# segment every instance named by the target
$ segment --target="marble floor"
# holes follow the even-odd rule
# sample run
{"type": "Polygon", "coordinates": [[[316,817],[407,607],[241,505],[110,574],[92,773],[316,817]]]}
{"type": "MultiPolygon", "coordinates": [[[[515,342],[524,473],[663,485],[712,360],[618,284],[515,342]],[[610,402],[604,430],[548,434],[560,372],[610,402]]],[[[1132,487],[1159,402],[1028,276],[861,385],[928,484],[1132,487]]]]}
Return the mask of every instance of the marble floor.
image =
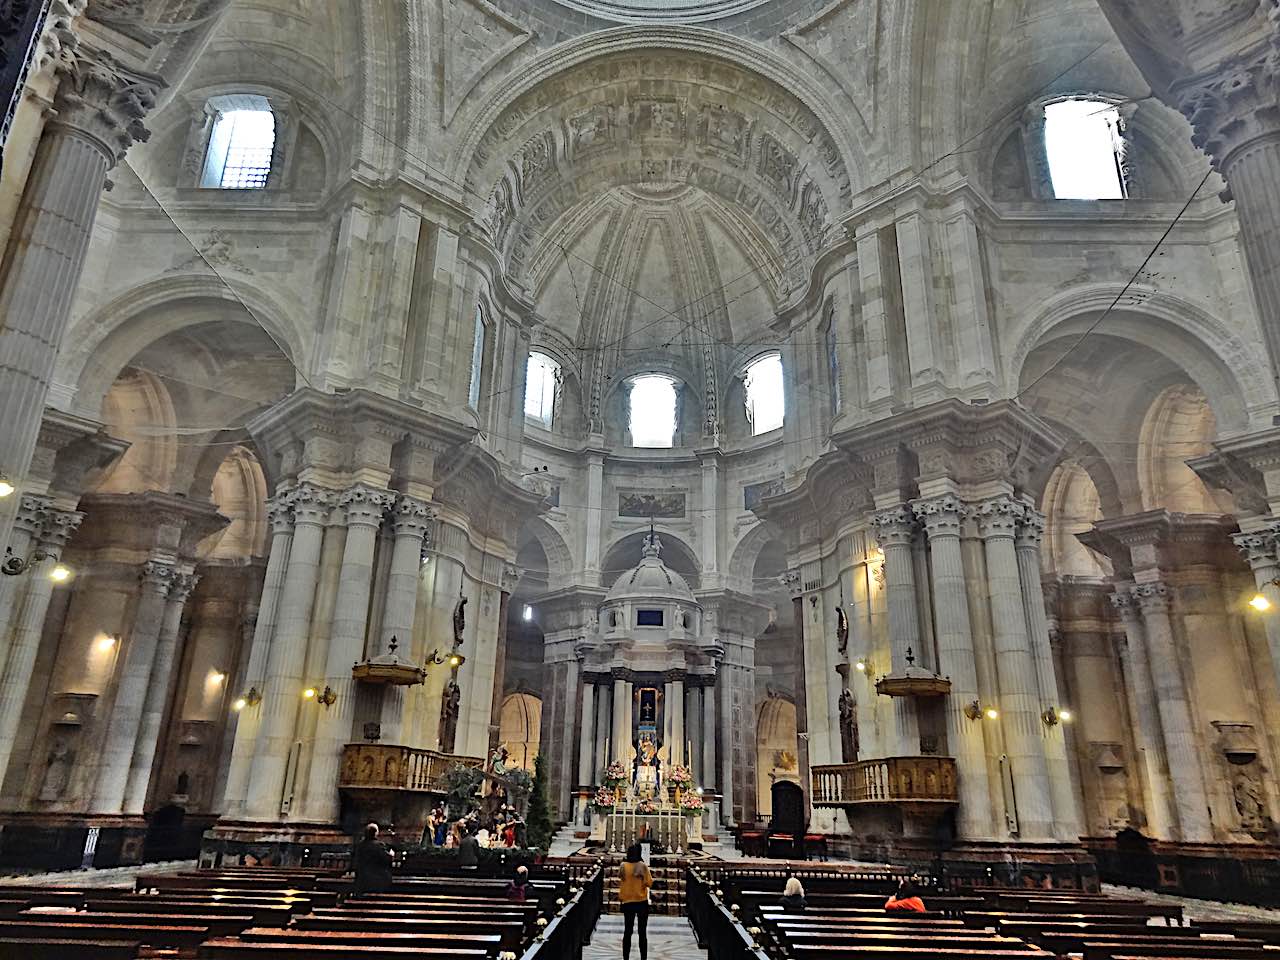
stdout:
{"type": "MultiPolygon", "coordinates": [[[[650,916],[648,926],[649,947],[647,960],[693,960],[706,957],[706,952],[698,948],[687,918],[666,916],[650,916]]],[[[583,960],[621,960],[622,950],[623,917],[619,914],[605,914],[600,919],[590,944],[584,952],[583,960]]],[[[631,960],[639,960],[638,944],[633,942],[631,960]]]]}

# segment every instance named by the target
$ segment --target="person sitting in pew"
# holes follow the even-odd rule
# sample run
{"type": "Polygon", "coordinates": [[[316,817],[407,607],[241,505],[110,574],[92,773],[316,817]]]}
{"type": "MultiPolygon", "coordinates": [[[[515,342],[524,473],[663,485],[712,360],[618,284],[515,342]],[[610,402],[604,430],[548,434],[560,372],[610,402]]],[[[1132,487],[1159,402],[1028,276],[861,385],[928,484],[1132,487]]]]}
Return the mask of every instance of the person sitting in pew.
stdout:
{"type": "Polygon", "coordinates": [[[891,912],[910,912],[923,913],[927,912],[925,904],[919,893],[916,882],[917,878],[913,877],[901,881],[897,890],[885,903],[885,910],[891,912]]]}
{"type": "Polygon", "coordinates": [[[506,892],[507,899],[516,902],[526,902],[528,892],[528,868],[522,865],[517,868],[515,877],[508,885],[506,892]]]}
{"type": "Polygon", "coordinates": [[[389,848],[378,839],[379,829],[377,823],[369,823],[365,829],[364,838],[356,848],[354,860],[355,880],[355,894],[361,894],[387,892],[392,888],[392,869],[393,855],[389,848]]]}
{"type": "Polygon", "coordinates": [[[797,913],[804,912],[807,905],[803,887],[798,877],[791,877],[786,882],[780,903],[786,913],[797,913]]]}

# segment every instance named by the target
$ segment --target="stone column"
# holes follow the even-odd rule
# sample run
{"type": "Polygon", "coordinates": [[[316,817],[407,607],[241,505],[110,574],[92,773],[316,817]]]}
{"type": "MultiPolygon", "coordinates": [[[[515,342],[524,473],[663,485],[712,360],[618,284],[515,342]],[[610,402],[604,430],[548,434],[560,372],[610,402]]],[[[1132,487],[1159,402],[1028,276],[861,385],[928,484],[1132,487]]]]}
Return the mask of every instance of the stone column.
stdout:
{"type": "Polygon", "coordinates": [[[1126,638],[1117,644],[1126,681],[1126,694],[1133,725],[1133,735],[1137,751],[1141,793],[1144,799],[1147,834],[1157,839],[1172,840],[1177,838],[1178,832],[1169,790],[1169,773],[1147,652],[1146,637],[1137,600],[1128,589],[1111,594],[1110,600],[1121,616],[1126,638]]]}
{"type": "MultiPolygon", "coordinates": [[[[906,671],[909,648],[916,657],[921,656],[919,619],[916,601],[915,566],[912,547],[916,531],[915,519],[908,507],[900,506],[877,514],[873,519],[877,539],[884,554],[885,585],[892,658],[890,672],[906,671]]],[[[896,738],[892,749],[896,755],[913,756],[919,754],[919,739],[918,724],[913,705],[909,698],[895,697],[893,703],[896,738]]]]}
{"type": "MultiPolygon", "coordinates": [[[[1233,540],[1249,564],[1259,591],[1272,605],[1274,611],[1280,612],[1280,587],[1275,583],[1280,576],[1280,560],[1277,555],[1277,529],[1279,524],[1269,529],[1236,535],[1233,540]]],[[[1266,633],[1272,668],[1276,675],[1277,684],[1280,688],[1280,617],[1274,614],[1261,618],[1266,633]]]]}
{"type": "Polygon", "coordinates": [[[317,722],[305,802],[299,819],[324,823],[337,822],[339,799],[336,785],[343,746],[351,739],[355,700],[355,685],[352,675],[352,665],[363,658],[376,544],[384,513],[394,502],[395,494],[358,484],[339,497],[339,507],[345,512],[346,534],[326,661],[324,683],[336,696],[334,703],[321,709],[317,722]]]}
{"type": "Polygon", "coordinates": [[[58,560],[64,547],[79,526],[84,515],[76,512],[49,510],[43,521],[36,547],[46,558],[33,564],[25,575],[29,579],[13,620],[13,640],[0,679],[0,775],[7,771],[40,642],[54,584],[47,573],[58,560]]]}
{"type": "Polygon", "coordinates": [[[717,733],[720,741],[719,768],[722,822],[732,825],[735,821],[734,811],[733,747],[730,727],[733,719],[731,680],[730,673],[733,668],[722,662],[718,670],[716,687],[719,695],[719,716],[721,721],[717,733]]]}
{"type": "Polygon", "coordinates": [[[587,504],[585,522],[584,561],[584,581],[588,583],[598,582],[600,564],[601,532],[603,509],[603,453],[590,450],[587,455],[587,504]]]}
{"type": "MultiPolygon", "coordinates": [[[[411,655],[423,545],[433,517],[432,511],[428,504],[404,494],[396,504],[392,516],[394,539],[382,625],[382,642],[379,654],[388,652],[392,637],[398,638],[400,657],[407,658],[411,655]]],[[[405,694],[403,686],[384,686],[381,717],[383,743],[401,743],[405,694]]]]}
{"type": "Polygon", "coordinates": [[[1212,74],[1202,77],[1177,92],[1177,106],[1191,120],[1194,144],[1204,150],[1227,182],[1241,226],[1241,242],[1259,312],[1259,320],[1270,357],[1273,381],[1280,381],[1276,371],[1280,368],[1280,176],[1280,112],[1275,108],[1280,91],[1280,75],[1276,54],[1277,43],[1273,36],[1271,42],[1221,62],[1212,74]]]}
{"type": "Polygon", "coordinates": [[[610,738],[609,756],[604,759],[606,763],[616,759],[625,762],[624,755],[629,727],[628,717],[630,700],[629,684],[615,674],[613,681],[611,739],[610,738]]]}
{"type": "Polygon", "coordinates": [[[663,742],[667,748],[669,762],[675,763],[676,750],[673,738],[674,713],[673,681],[669,675],[664,681],[663,692],[663,742]]]}
{"type": "Polygon", "coordinates": [[[683,765],[688,762],[685,753],[685,685],[683,677],[679,677],[671,683],[672,732],[672,762],[683,765]]]}
{"type": "Polygon", "coordinates": [[[491,697],[488,749],[491,754],[499,745],[501,732],[501,717],[505,694],[505,674],[508,637],[508,621],[511,597],[511,593],[519,579],[519,569],[509,565],[504,567],[499,605],[497,627],[497,641],[491,697]]]}
{"type": "MultiPolygon", "coordinates": [[[[20,497],[17,512],[8,546],[15,558],[27,559],[36,542],[49,510],[51,502],[47,497],[25,495],[20,497]]],[[[28,581],[20,576],[0,576],[0,668],[2,668],[10,648],[10,627],[12,619],[28,581]]]]}
{"type": "Polygon", "coordinates": [[[1024,507],[1007,496],[985,501],[978,509],[979,530],[984,543],[1000,699],[999,708],[1016,799],[1019,837],[1028,840],[1046,840],[1054,838],[1054,820],[1048,769],[1041,732],[1042,721],[1037,673],[1024,611],[1014,537],[1024,507]]]}
{"type": "Polygon", "coordinates": [[[132,760],[152,671],[162,630],[168,593],[175,576],[174,568],[170,564],[152,560],[144,564],[141,575],[141,587],[122,664],[119,669],[116,694],[98,764],[97,780],[91,807],[93,812],[107,814],[123,813],[125,796],[132,760]]]}
{"type": "Polygon", "coordinates": [[[126,788],[123,812],[129,815],[141,815],[144,811],[165,712],[172,689],[180,628],[185,605],[201,578],[191,574],[175,574],[170,585],[134,748],[126,788]]]}
{"type": "MultiPolygon", "coordinates": [[[[1041,576],[1041,545],[1045,523],[1043,515],[1028,507],[1018,527],[1015,546],[1024,609],[1041,697],[1042,715],[1050,709],[1057,713],[1062,707],[1050,640],[1048,619],[1041,576]]],[[[1049,772],[1051,797],[1057,836],[1064,841],[1076,843],[1080,836],[1080,816],[1072,783],[1063,722],[1050,724],[1042,722],[1043,747],[1049,772]]]]}
{"type": "Polygon", "coordinates": [[[980,698],[961,549],[961,525],[967,508],[956,498],[949,495],[932,500],[913,503],[913,510],[926,529],[931,551],[931,566],[940,673],[951,679],[951,690],[945,707],[948,744],[957,764],[959,803],[957,814],[957,834],[964,839],[991,839],[996,835],[991,810],[991,796],[982,720],[971,720],[964,713],[965,707],[980,698]]]}
{"type": "MultiPolygon", "coordinates": [[[[586,789],[596,784],[594,764],[595,722],[596,713],[595,696],[596,684],[583,674],[581,705],[581,721],[577,778],[577,786],[586,789]]],[[[585,824],[585,819],[580,811],[579,822],[585,824]]]]}
{"type": "Polygon", "coordinates": [[[1170,771],[1181,836],[1183,842],[1211,842],[1213,835],[1208,810],[1208,801],[1200,760],[1201,752],[1195,736],[1189,703],[1176,647],[1169,609],[1170,603],[1169,590],[1162,582],[1138,584],[1133,591],[1142,611],[1154,687],[1164,738],[1166,755],[1170,761],[1170,771]]]}
{"type": "Polygon", "coordinates": [[[701,784],[707,792],[711,792],[716,784],[715,758],[716,734],[714,687],[705,685],[701,688],[702,698],[702,766],[700,776],[701,784]]]}
{"type": "MultiPolygon", "coordinates": [[[[243,682],[236,696],[260,696],[264,686],[269,652],[276,622],[280,596],[291,550],[294,530],[292,507],[287,492],[281,492],[272,500],[269,511],[273,534],[243,682]]],[[[249,773],[255,749],[262,714],[260,703],[247,704],[237,713],[234,737],[223,796],[223,818],[233,820],[243,816],[249,773]]]]}
{"type": "MultiPolygon", "coordinates": [[[[66,66],[28,178],[0,274],[0,414],[0,468],[20,490],[25,488],[55,363],[63,338],[107,173],[135,140],[148,138],[141,118],[154,105],[160,79],[128,72],[114,60],[82,48],[66,66]]],[[[20,504],[13,497],[0,507],[0,543],[8,543],[12,520],[20,504]]]]}
{"type": "Polygon", "coordinates": [[[319,573],[319,563],[324,530],[331,509],[332,493],[305,483],[290,493],[288,500],[294,511],[294,534],[278,602],[276,628],[268,653],[260,704],[260,726],[251,763],[243,815],[248,820],[272,822],[280,819],[287,766],[301,699],[304,664],[319,573]]]}

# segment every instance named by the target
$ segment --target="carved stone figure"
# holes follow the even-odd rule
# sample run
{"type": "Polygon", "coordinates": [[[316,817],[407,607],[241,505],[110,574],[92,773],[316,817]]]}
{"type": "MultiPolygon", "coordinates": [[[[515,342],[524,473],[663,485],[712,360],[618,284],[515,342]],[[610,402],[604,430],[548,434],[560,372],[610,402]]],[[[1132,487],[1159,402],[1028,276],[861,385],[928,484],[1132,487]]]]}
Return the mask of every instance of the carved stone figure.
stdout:
{"type": "Polygon", "coordinates": [[[839,699],[840,730],[842,754],[842,762],[847,763],[857,762],[859,749],[856,710],[856,704],[850,690],[846,688],[842,692],[839,699]]]}
{"type": "Polygon", "coordinates": [[[455,645],[461,645],[463,642],[466,623],[466,607],[469,600],[464,596],[460,596],[455,607],[453,615],[453,628],[455,645]]]}
{"type": "Polygon", "coordinates": [[[70,780],[71,767],[74,761],[74,754],[66,740],[59,739],[55,743],[46,761],[47,765],[39,794],[39,800],[49,802],[58,800],[65,792],[70,780]]]}
{"type": "Polygon", "coordinates": [[[450,680],[445,689],[443,694],[438,738],[440,751],[444,753],[454,753],[458,717],[460,712],[460,688],[455,681],[450,680]]]}
{"type": "Polygon", "coordinates": [[[1251,833],[1265,831],[1267,827],[1267,817],[1262,795],[1262,789],[1255,774],[1246,766],[1234,767],[1232,778],[1232,786],[1235,805],[1239,816],[1242,829],[1251,833]]]}

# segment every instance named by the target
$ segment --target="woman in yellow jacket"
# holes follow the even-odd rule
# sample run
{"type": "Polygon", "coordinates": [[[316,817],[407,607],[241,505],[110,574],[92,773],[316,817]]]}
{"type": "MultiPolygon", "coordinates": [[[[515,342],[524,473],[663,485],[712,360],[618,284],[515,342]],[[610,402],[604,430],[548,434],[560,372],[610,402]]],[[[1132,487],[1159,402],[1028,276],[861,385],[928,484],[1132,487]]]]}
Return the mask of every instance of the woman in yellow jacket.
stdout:
{"type": "Polygon", "coordinates": [[[649,890],[652,885],[652,875],[642,859],[640,844],[632,844],[627,851],[625,860],[620,866],[620,879],[619,898],[624,918],[623,960],[629,960],[633,932],[633,928],[638,926],[640,960],[647,960],[647,922],[649,910],[649,890]]]}

